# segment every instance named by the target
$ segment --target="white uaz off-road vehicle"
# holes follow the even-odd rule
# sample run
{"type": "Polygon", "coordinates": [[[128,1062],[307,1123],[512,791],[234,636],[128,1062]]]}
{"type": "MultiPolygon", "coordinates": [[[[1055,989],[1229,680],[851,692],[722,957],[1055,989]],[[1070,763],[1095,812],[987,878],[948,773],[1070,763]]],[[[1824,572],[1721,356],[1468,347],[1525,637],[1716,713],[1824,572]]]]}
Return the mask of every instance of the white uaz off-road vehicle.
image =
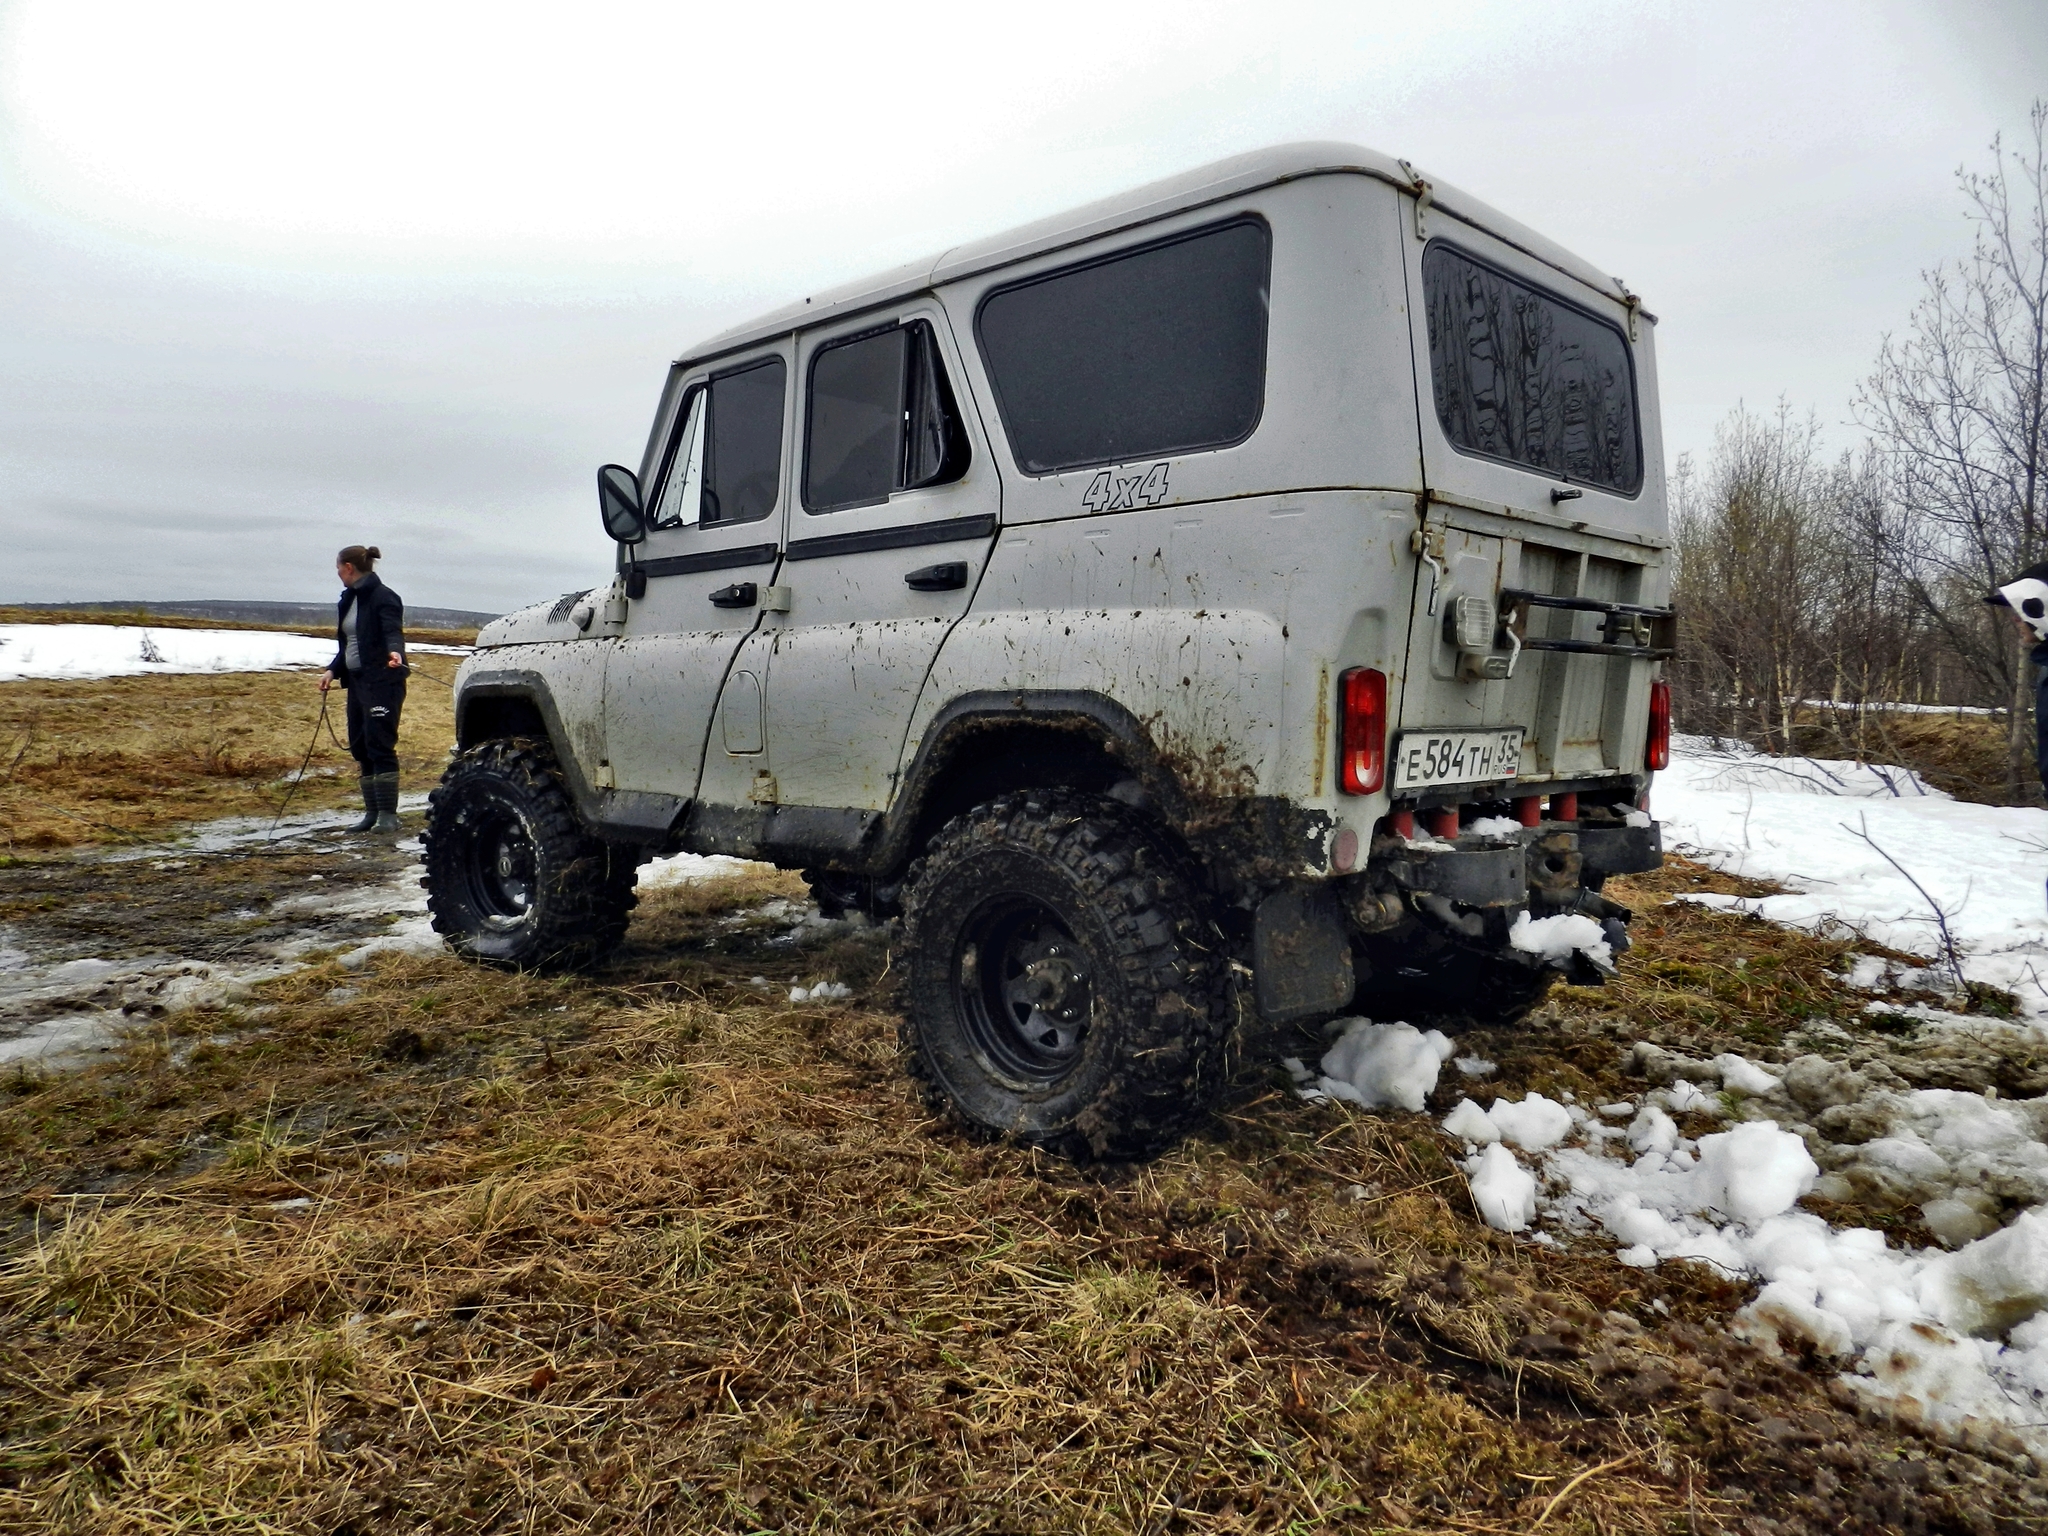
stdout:
{"type": "Polygon", "coordinates": [[[805,870],[823,907],[903,915],[907,1056],[934,1099],[972,1127],[1090,1156],[1148,1155],[1200,1118],[1219,1080],[1226,1031],[1252,1011],[1276,1025],[1352,1008],[1381,1017],[1516,1017],[1560,972],[1595,981],[1625,944],[1626,911],[1600,894],[1604,878],[1661,862],[1646,789],[1666,750],[1667,530],[1649,317],[1624,285],[1475,201],[1362,148],[1312,143],[1244,156],[796,304],[695,347],[671,371],[640,466],[600,471],[601,516],[620,549],[616,580],[488,625],[457,683],[458,754],[433,798],[426,858],[434,924],[465,954],[512,966],[584,964],[624,933],[638,864],[663,851],[734,854],[805,870]]]}

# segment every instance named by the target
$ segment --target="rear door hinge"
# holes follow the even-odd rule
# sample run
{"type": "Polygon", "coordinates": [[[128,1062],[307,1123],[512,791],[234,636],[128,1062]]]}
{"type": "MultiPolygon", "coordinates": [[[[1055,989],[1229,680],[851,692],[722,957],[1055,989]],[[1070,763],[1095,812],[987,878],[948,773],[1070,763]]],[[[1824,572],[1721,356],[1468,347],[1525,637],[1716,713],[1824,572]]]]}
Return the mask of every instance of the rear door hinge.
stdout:
{"type": "Polygon", "coordinates": [[[1433,200],[1433,185],[1416,170],[1411,163],[1404,159],[1397,162],[1403,172],[1409,179],[1410,190],[1415,198],[1415,237],[1420,240],[1427,240],[1427,211],[1433,200]]]}
{"type": "Polygon", "coordinates": [[[1627,329],[1629,340],[1633,342],[1639,341],[1639,326],[1638,321],[1641,310],[1641,299],[1631,291],[1622,279],[1615,277],[1613,281],[1621,293],[1627,314],[1627,329]]]}

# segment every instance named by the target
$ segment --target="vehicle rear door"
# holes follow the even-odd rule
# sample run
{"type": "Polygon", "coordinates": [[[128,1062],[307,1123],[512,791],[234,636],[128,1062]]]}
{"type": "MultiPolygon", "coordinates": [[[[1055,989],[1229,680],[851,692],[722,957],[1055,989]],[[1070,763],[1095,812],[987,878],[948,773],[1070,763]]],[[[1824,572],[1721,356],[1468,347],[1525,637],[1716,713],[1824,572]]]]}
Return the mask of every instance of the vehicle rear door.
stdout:
{"type": "Polygon", "coordinates": [[[688,799],[698,790],[709,725],[736,651],[758,622],[760,594],[773,583],[778,565],[789,406],[790,344],[786,341],[687,377],[674,401],[647,495],[649,533],[629,557],[645,584],[642,595],[630,601],[622,637],[612,652],[604,680],[608,765],[617,789],[688,799]]]}
{"type": "Polygon", "coordinates": [[[920,689],[947,632],[967,610],[999,524],[1000,485],[978,423],[968,405],[954,340],[940,306],[922,297],[885,314],[820,328],[798,338],[798,448],[794,495],[788,497],[782,582],[788,611],[769,614],[743,648],[734,669],[765,684],[765,759],[727,741],[731,785],[749,781],[754,801],[879,813],[891,802],[897,760],[920,689]]]}
{"type": "MultiPolygon", "coordinates": [[[[1405,239],[1427,508],[1416,538],[1418,582],[1390,767],[1395,796],[1429,783],[1423,752],[1499,750],[1501,732],[1523,731],[1518,778],[1527,781],[1589,777],[1639,769],[1654,641],[1668,641],[1668,629],[1628,612],[1664,601],[1665,520],[1646,353],[1637,355],[1648,325],[1631,307],[1471,225],[1432,210],[1429,239],[1405,239]]],[[[1476,783],[1501,776],[1489,769],[1463,775],[1476,783]]]]}

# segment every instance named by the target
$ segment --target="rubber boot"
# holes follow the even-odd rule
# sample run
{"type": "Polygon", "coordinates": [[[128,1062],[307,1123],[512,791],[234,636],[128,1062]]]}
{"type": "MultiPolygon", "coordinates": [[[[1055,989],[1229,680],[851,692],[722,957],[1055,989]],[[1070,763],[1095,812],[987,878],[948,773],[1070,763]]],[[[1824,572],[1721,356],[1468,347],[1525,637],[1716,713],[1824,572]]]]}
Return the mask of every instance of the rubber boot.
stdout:
{"type": "Polygon", "coordinates": [[[347,829],[350,833],[366,833],[375,829],[380,811],[375,777],[366,774],[361,776],[360,785],[365,811],[362,819],[347,829]]]}
{"type": "Polygon", "coordinates": [[[376,798],[374,823],[370,830],[377,833],[396,834],[402,831],[397,812],[399,797],[399,775],[394,772],[376,775],[371,779],[372,791],[376,798]]]}

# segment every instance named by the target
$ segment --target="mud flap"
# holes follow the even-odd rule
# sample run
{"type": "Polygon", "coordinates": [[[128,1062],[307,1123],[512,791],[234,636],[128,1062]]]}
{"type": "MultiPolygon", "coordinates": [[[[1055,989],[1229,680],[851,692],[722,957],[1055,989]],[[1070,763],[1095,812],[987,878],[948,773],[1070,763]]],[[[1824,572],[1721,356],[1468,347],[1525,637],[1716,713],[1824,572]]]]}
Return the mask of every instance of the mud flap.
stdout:
{"type": "Polygon", "coordinates": [[[1346,921],[1335,891],[1323,888],[1285,890],[1264,899],[1256,911],[1254,930],[1254,972],[1257,1009],[1268,1023],[1286,1023],[1336,1011],[1348,1005],[1355,993],[1356,981],[1346,921]]]}

